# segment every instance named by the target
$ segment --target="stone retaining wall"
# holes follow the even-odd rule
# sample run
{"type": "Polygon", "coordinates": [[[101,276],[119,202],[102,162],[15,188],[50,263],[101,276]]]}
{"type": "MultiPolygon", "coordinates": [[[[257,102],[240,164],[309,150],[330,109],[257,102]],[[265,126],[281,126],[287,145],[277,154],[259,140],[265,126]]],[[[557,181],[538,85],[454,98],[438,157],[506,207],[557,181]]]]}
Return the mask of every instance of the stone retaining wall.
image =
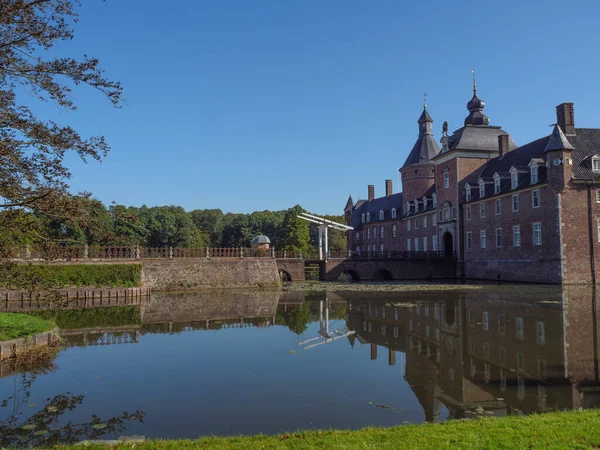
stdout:
{"type": "Polygon", "coordinates": [[[25,338],[11,340],[9,341],[4,341],[0,342],[0,361],[14,357],[26,350],[28,344],[33,345],[49,345],[56,341],[59,335],[59,331],[57,327],[56,329],[25,338]]]}

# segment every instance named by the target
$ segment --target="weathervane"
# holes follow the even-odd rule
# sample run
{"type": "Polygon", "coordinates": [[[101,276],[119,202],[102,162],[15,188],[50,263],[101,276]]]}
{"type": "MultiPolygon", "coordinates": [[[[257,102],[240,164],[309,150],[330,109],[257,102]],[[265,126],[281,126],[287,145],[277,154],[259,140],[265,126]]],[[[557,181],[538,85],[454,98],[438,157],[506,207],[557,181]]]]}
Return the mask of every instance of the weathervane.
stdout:
{"type": "Polygon", "coordinates": [[[476,78],[475,69],[472,69],[473,83],[473,90],[476,95],[477,87],[476,82],[476,78]]]}
{"type": "Polygon", "coordinates": [[[427,107],[427,94],[425,91],[423,100],[424,104],[424,109],[428,108],[427,107]]]}

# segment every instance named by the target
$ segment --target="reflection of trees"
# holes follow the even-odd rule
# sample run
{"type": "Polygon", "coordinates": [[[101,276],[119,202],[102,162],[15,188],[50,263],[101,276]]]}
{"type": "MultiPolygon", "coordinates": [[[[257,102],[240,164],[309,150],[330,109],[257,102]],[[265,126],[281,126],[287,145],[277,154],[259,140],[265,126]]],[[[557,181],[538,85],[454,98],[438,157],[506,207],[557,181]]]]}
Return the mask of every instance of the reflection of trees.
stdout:
{"type": "Polygon", "coordinates": [[[298,305],[286,305],[285,307],[279,306],[276,316],[276,324],[288,326],[289,330],[299,335],[307,329],[307,325],[310,321],[311,317],[309,305],[302,303],[298,305]]]}
{"type": "Polygon", "coordinates": [[[53,357],[47,357],[49,353],[43,355],[37,362],[24,364],[14,361],[12,369],[25,372],[14,375],[14,387],[12,395],[4,399],[0,404],[0,408],[13,408],[8,417],[0,422],[0,447],[48,447],[61,443],[74,443],[87,439],[96,439],[108,433],[118,433],[124,430],[126,422],[136,420],[143,423],[144,413],[140,411],[136,411],[132,414],[125,411],[121,415],[105,419],[93,414],[88,422],[77,423],[69,422],[59,427],[58,421],[66,412],[75,410],[84,400],[84,395],[75,395],[68,392],[46,399],[42,409],[30,415],[26,412],[31,396],[32,385],[39,375],[45,374],[55,369],[53,357]]]}

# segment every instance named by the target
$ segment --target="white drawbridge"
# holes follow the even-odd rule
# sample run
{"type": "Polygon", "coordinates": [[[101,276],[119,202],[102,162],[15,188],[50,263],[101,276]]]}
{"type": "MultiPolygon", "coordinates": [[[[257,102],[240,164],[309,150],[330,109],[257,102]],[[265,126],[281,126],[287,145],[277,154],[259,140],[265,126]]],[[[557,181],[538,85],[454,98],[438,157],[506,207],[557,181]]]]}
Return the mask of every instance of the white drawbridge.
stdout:
{"type": "Polygon", "coordinates": [[[331,228],[345,232],[353,230],[353,227],[345,225],[307,213],[302,213],[296,217],[309,221],[318,225],[319,235],[319,259],[321,260],[328,261],[329,252],[328,243],[328,229],[331,228]]]}
{"type": "Polygon", "coordinates": [[[320,300],[320,326],[318,332],[319,336],[303,341],[298,344],[305,350],[331,342],[355,334],[355,330],[349,330],[346,326],[339,329],[330,331],[329,326],[329,301],[326,297],[325,301],[320,300]],[[310,343],[310,345],[305,345],[310,343]]]}

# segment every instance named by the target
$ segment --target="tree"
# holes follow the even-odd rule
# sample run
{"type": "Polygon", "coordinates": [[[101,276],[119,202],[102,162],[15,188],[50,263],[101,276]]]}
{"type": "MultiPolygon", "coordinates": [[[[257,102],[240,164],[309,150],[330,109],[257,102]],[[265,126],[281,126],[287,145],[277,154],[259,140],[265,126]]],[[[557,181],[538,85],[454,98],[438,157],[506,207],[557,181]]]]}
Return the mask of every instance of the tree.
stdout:
{"type": "Polygon", "coordinates": [[[211,247],[221,247],[223,238],[223,221],[224,213],[219,209],[208,209],[202,210],[198,209],[190,212],[191,219],[200,231],[208,234],[208,239],[206,242],[206,246],[211,247]]]}
{"type": "Polygon", "coordinates": [[[308,223],[304,220],[299,218],[298,215],[306,211],[299,205],[296,205],[287,211],[283,220],[282,227],[282,245],[284,250],[293,251],[298,251],[307,252],[310,248],[310,237],[308,223]]]}
{"type": "MultiPolygon", "coordinates": [[[[79,217],[78,197],[70,194],[68,182],[71,175],[64,163],[66,155],[73,152],[85,161],[102,159],[110,149],[102,136],[84,138],[69,126],[39,119],[29,107],[19,102],[21,89],[40,101],[49,101],[67,110],[76,110],[77,106],[72,98],[72,86],[88,85],[98,91],[117,107],[122,106],[122,89],[119,83],[107,79],[100,68],[98,59],[84,55],[80,58],[51,56],[51,50],[58,42],[74,39],[74,26],[78,20],[79,0],[4,0],[0,6],[0,211],[23,208],[52,218],[79,217]]],[[[3,227],[17,227],[18,223],[4,222],[3,227]]],[[[0,219],[11,221],[11,215],[1,215],[0,219]]]]}

